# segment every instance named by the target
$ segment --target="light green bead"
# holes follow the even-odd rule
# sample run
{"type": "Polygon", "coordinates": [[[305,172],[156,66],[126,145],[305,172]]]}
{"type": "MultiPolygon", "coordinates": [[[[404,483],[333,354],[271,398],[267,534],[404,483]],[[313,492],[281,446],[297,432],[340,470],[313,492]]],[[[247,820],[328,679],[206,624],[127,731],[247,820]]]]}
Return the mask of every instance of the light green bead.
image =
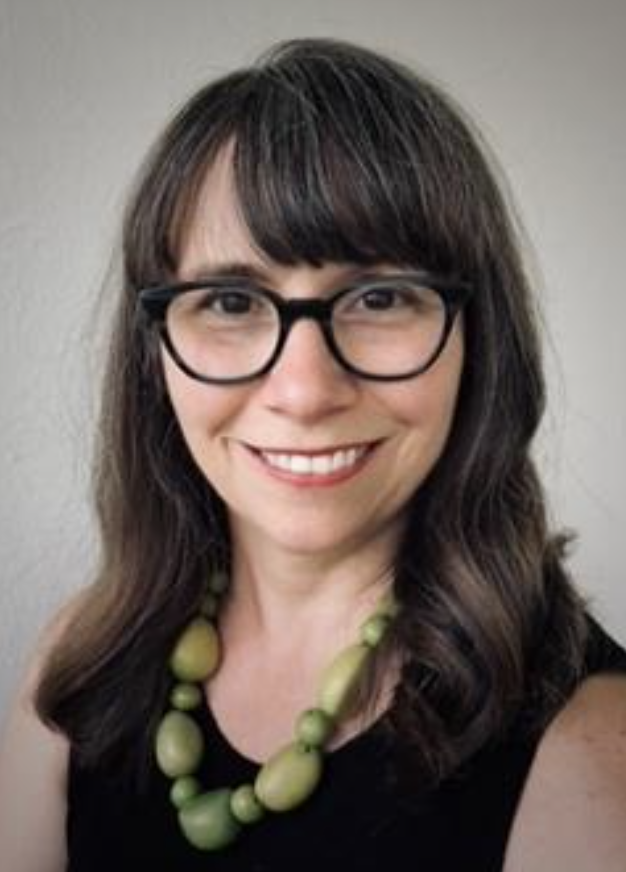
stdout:
{"type": "Polygon", "coordinates": [[[322,754],[316,749],[307,747],[298,742],[286,747],[273,756],[260,770],[254,786],[255,793],[262,804],[267,808],[276,812],[288,811],[300,805],[313,793],[321,777],[322,771],[322,754]]]}
{"type": "Polygon", "coordinates": [[[388,616],[381,614],[376,614],[368,619],[362,626],[360,632],[360,637],[362,641],[370,647],[375,647],[380,643],[390,624],[391,620],[388,616]]]}
{"type": "Polygon", "coordinates": [[[157,761],[160,768],[170,779],[192,774],[200,764],[204,748],[204,741],[200,728],[190,716],[178,711],[169,711],[161,721],[157,731],[155,747],[157,761]]]}
{"type": "Polygon", "coordinates": [[[231,810],[233,814],[241,823],[248,824],[255,823],[263,817],[265,810],[255,794],[253,786],[249,784],[245,784],[234,790],[231,799],[231,810]]]}
{"type": "Polygon", "coordinates": [[[216,670],[219,660],[219,640],[214,626],[204,618],[199,617],[190,622],[179,638],[170,657],[170,668],[176,678],[184,682],[200,682],[205,680],[216,670]]]}
{"type": "Polygon", "coordinates": [[[170,695],[170,702],[173,707],[182,711],[190,711],[199,707],[203,697],[201,689],[197,685],[188,683],[179,683],[174,686],[170,695]]]}
{"type": "Polygon", "coordinates": [[[234,816],[231,810],[231,799],[232,791],[228,789],[220,789],[201,794],[191,799],[179,810],[179,823],[187,839],[198,849],[208,851],[218,850],[228,845],[235,840],[241,829],[241,825],[234,816]]]}
{"type": "Polygon", "coordinates": [[[345,649],[332,661],[323,674],[319,692],[319,707],[332,717],[338,719],[349,709],[362,679],[363,673],[372,653],[372,649],[364,643],[358,643],[345,649]]]}
{"type": "Polygon", "coordinates": [[[312,747],[319,747],[324,745],[332,733],[335,726],[334,720],[323,710],[318,708],[307,710],[300,715],[296,724],[296,736],[304,745],[312,747]]]}
{"type": "Polygon", "coordinates": [[[170,792],[170,799],[173,804],[180,809],[191,799],[198,795],[201,791],[201,785],[197,778],[190,776],[184,776],[176,779],[172,785],[170,792]]]}

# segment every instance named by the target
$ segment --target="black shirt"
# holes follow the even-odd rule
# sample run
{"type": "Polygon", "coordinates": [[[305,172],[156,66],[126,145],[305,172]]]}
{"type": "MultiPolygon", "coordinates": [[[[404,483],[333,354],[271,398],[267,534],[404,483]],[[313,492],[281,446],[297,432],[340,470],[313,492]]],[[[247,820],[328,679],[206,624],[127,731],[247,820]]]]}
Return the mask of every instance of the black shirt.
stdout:
{"type": "MultiPolygon", "coordinates": [[[[269,814],[259,823],[246,827],[235,844],[215,853],[204,853],[188,844],[179,829],[176,814],[168,796],[171,783],[155,767],[147,794],[140,797],[121,790],[113,772],[81,770],[73,757],[70,761],[68,826],[69,872],[193,872],[197,870],[220,870],[224,872],[307,872],[338,868],[358,872],[458,872],[461,868],[479,872],[496,872],[501,869],[510,828],[537,745],[513,729],[505,740],[481,750],[457,773],[415,804],[403,802],[388,780],[389,739],[379,723],[326,756],[322,781],[313,796],[298,809],[284,814],[269,814]]],[[[253,783],[259,766],[236,751],[220,731],[208,708],[196,716],[205,736],[206,752],[199,778],[207,788],[253,783]]],[[[626,653],[593,622],[586,660],[588,673],[626,670],[626,653]]]]}

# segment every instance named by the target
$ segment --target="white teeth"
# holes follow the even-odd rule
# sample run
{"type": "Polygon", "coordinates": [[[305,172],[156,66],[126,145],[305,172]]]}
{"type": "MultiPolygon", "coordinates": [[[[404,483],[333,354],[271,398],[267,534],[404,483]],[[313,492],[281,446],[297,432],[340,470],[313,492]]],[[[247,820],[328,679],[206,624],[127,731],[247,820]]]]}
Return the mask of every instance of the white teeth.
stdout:
{"type": "Polygon", "coordinates": [[[261,452],[262,457],[271,466],[291,473],[305,476],[312,475],[327,475],[352,466],[366,453],[368,447],[364,447],[346,449],[323,455],[310,456],[310,455],[261,452]]]}

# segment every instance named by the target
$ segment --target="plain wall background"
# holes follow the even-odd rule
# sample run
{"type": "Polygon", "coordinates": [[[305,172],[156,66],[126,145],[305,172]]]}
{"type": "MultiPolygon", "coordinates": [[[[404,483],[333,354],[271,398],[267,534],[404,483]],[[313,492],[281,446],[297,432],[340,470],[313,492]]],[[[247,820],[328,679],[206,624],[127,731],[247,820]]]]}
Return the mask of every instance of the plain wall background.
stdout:
{"type": "Polygon", "coordinates": [[[203,82],[251,59],[272,41],[295,36],[334,36],[364,42],[428,71],[457,97],[477,120],[506,170],[543,276],[538,287],[550,332],[547,359],[551,405],[537,450],[557,520],[581,534],[571,565],[580,585],[610,629],[626,640],[626,586],[623,582],[622,541],[626,527],[626,342],[626,283],[623,260],[626,201],[626,115],[624,111],[626,10],[623,0],[406,0],[323,0],[306,4],[279,0],[0,0],[0,711],[42,623],[68,594],[89,580],[94,561],[94,539],[87,496],[88,464],[98,368],[95,304],[114,244],[126,189],[144,152],[173,110],[203,82]]]}

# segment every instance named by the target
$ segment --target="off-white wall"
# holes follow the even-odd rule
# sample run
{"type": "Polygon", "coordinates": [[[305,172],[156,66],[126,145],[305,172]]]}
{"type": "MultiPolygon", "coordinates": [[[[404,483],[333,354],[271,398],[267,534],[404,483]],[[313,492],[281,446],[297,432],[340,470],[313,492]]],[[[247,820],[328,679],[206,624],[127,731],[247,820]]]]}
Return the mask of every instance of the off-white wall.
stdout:
{"type": "Polygon", "coordinates": [[[553,405],[541,442],[541,457],[558,518],[582,534],[572,567],[611,629],[626,639],[626,586],[623,582],[621,538],[626,530],[626,390],[626,284],[622,254],[624,246],[626,127],[623,92],[626,81],[626,5],[620,0],[403,0],[323,0],[306,4],[275,0],[0,0],[0,567],[0,708],[42,620],[66,595],[88,580],[93,560],[92,533],[86,501],[87,464],[93,389],[95,328],[88,316],[107,264],[125,190],[140,157],[170,111],[204,80],[249,60],[271,41],[292,36],[331,35],[360,41],[422,65],[453,91],[478,119],[507,170],[542,267],[544,302],[554,347],[548,359],[553,405]]]}

